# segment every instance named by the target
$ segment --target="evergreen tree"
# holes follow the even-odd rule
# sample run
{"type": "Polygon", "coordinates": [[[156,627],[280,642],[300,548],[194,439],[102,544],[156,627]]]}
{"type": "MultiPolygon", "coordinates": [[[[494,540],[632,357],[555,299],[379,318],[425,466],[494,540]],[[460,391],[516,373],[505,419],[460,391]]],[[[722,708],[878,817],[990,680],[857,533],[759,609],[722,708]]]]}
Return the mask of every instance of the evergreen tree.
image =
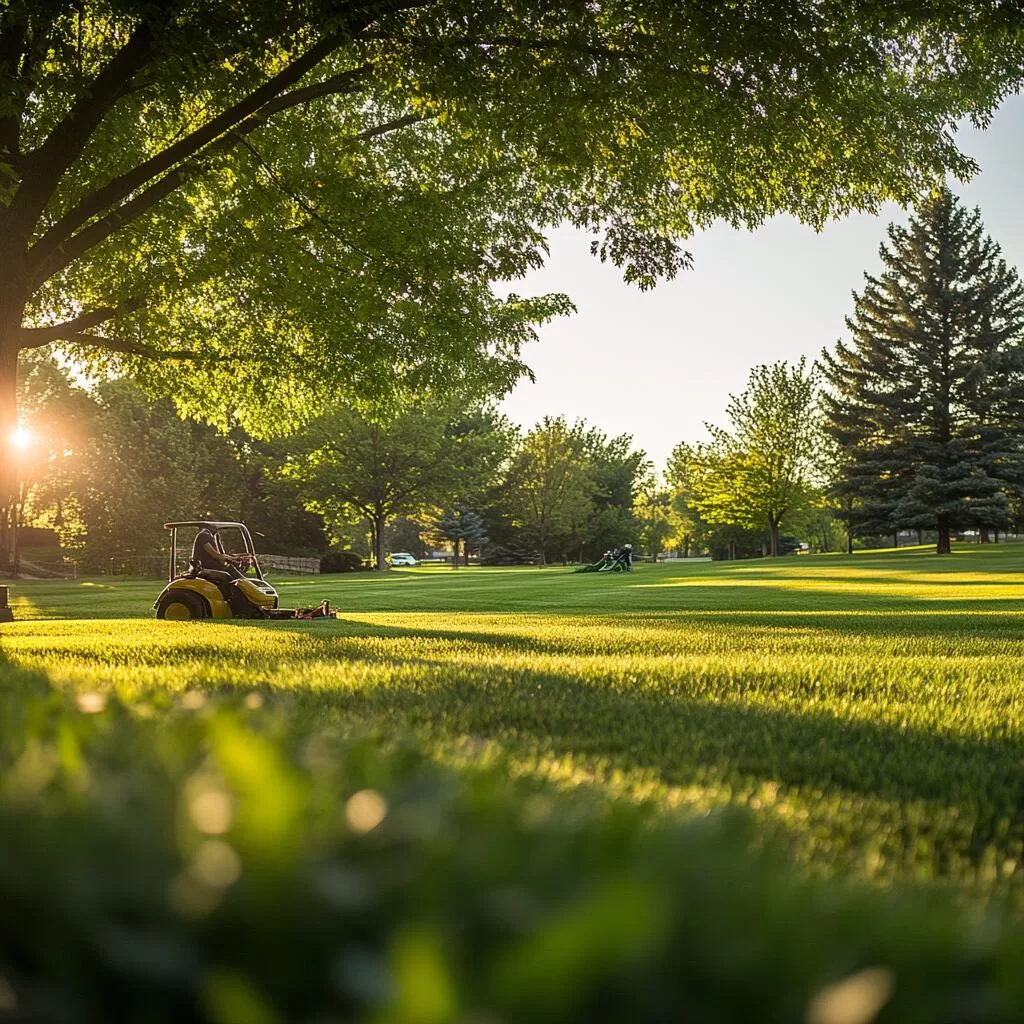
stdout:
{"type": "Polygon", "coordinates": [[[924,201],[906,227],[891,225],[880,252],[884,269],[879,277],[865,275],[866,285],[846,323],[853,339],[823,354],[825,375],[834,392],[825,399],[831,434],[844,451],[844,470],[834,492],[847,503],[851,531],[890,532],[902,527],[936,529],[938,554],[949,553],[951,530],[967,527],[998,527],[1007,524],[1010,498],[1024,488],[1024,447],[1020,436],[1024,418],[1024,291],[1015,271],[1007,266],[996,243],[984,233],[979,211],[967,211],[946,187],[924,201]]]}
{"type": "Polygon", "coordinates": [[[458,569],[459,565],[460,544],[464,544],[467,558],[468,559],[470,545],[478,547],[486,543],[489,539],[481,516],[476,512],[464,506],[458,505],[443,512],[435,522],[435,528],[440,537],[452,541],[453,547],[452,569],[458,569]]]}

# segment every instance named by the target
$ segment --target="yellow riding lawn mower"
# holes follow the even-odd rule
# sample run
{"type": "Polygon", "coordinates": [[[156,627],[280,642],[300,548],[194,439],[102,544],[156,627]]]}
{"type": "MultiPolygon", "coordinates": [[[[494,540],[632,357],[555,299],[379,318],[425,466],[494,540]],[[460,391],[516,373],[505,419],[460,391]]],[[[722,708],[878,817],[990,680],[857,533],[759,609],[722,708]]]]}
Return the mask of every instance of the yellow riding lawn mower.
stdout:
{"type": "Polygon", "coordinates": [[[182,621],[208,619],[299,619],[336,616],[326,599],[318,607],[306,609],[281,609],[277,590],[266,580],[260,568],[251,534],[245,524],[237,522],[213,522],[206,520],[164,524],[171,533],[168,582],[154,604],[156,618],[182,621]],[[189,559],[185,571],[179,571],[185,563],[184,552],[188,551],[195,536],[202,529],[211,530],[219,551],[229,554],[225,544],[225,535],[234,548],[230,553],[240,564],[225,563],[222,570],[209,570],[196,561],[189,559]],[[179,531],[184,531],[187,545],[179,556],[179,531]]]}

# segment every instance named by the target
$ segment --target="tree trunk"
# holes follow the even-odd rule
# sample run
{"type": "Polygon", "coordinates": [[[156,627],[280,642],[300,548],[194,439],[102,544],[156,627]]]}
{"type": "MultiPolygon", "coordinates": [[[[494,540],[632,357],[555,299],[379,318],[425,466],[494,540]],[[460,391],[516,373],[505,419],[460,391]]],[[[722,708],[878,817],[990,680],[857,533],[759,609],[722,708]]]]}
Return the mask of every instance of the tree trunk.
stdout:
{"type": "Polygon", "coordinates": [[[769,518],[770,538],[770,556],[777,557],[780,551],[780,523],[769,518]]]}
{"type": "Polygon", "coordinates": [[[372,523],[374,535],[374,541],[376,565],[377,571],[385,572],[388,568],[385,558],[384,544],[385,518],[383,514],[378,513],[374,518],[372,523]]]}
{"type": "Polygon", "coordinates": [[[944,515],[939,515],[937,522],[937,534],[936,555],[951,554],[950,531],[950,526],[948,518],[944,515]]]}
{"type": "Polygon", "coordinates": [[[17,401],[16,394],[18,350],[13,339],[14,332],[19,328],[21,322],[0,308],[0,569],[12,565],[16,529],[15,514],[18,484],[16,463],[12,446],[12,436],[17,427],[17,401]]]}
{"type": "Polygon", "coordinates": [[[847,554],[852,556],[853,552],[853,535],[848,528],[847,535],[847,554]]]}
{"type": "Polygon", "coordinates": [[[981,527],[979,530],[979,543],[986,544],[990,541],[988,527],[981,527]]]}
{"type": "Polygon", "coordinates": [[[892,537],[893,543],[893,547],[898,549],[899,545],[899,535],[898,531],[894,531],[892,537]]]}
{"type": "Polygon", "coordinates": [[[922,545],[923,541],[922,540],[922,531],[919,527],[916,530],[916,542],[918,546],[922,545]]]}
{"type": "Polygon", "coordinates": [[[463,562],[464,566],[469,567],[470,561],[470,546],[467,539],[463,544],[463,562]]]}
{"type": "Polygon", "coordinates": [[[456,571],[459,567],[460,539],[456,537],[452,540],[453,546],[452,568],[456,571]]]}

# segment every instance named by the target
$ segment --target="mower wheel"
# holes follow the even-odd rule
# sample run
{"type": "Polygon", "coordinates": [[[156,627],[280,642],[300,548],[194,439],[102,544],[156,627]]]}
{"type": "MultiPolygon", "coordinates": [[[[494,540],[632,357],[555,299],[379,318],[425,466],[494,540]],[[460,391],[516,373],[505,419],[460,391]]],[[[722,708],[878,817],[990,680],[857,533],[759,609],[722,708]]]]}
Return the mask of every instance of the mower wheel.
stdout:
{"type": "Polygon", "coordinates": [[[205,602],[202,597],[188,590],[173,590],[161,596],[156,611],[156,618],[161,619],[184,621],[204,619],[209,618],[209,612],[205,602]]]}

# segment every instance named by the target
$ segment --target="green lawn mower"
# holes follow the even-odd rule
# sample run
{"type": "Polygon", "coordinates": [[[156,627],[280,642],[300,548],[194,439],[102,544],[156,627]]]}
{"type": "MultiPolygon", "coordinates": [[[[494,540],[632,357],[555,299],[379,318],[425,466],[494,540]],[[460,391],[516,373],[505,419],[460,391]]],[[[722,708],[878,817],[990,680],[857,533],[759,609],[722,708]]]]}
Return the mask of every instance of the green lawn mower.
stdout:
{"type": "Polygon", "coordinates": [[[619,548],[606,552],[598,562],[574,570],[579,573],[610,572],[632,572],[632,547],[629,543],[619,548]]]}

